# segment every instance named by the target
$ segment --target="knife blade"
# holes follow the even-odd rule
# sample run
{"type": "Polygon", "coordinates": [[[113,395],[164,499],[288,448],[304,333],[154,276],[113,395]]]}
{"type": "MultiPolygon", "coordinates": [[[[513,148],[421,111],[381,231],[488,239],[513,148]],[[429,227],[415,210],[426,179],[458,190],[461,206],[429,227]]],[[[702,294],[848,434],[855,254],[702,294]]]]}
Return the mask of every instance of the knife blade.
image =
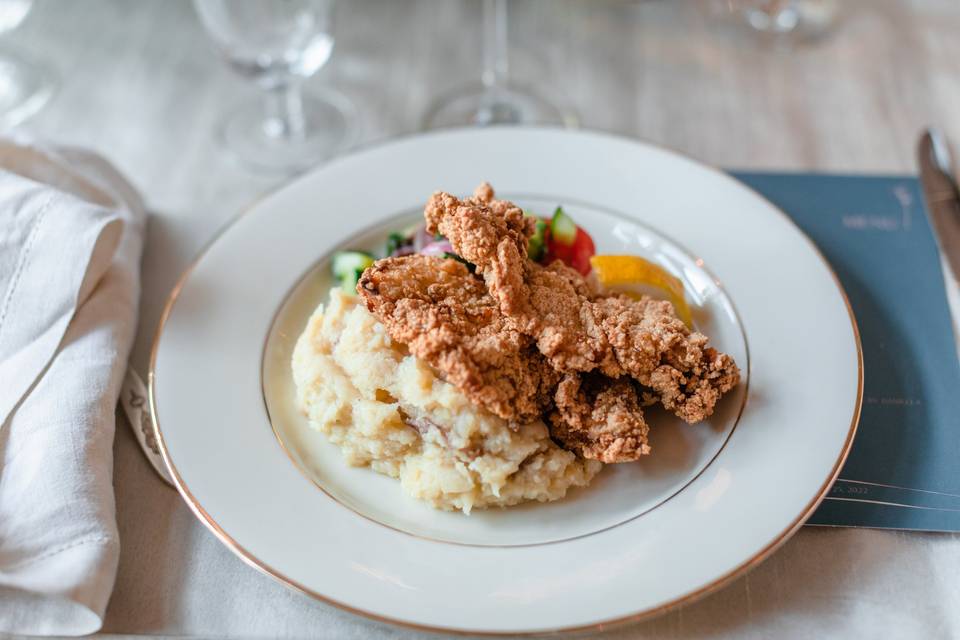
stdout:
{"type": "Polygon", "coordinates": [[[933,127],[925,131],[918,142],[917,151],[921,184],[928,213],[941,254],[946,260],[955,278],[960,282],[960,193],[948,143],[942,133],[933,127]]]}

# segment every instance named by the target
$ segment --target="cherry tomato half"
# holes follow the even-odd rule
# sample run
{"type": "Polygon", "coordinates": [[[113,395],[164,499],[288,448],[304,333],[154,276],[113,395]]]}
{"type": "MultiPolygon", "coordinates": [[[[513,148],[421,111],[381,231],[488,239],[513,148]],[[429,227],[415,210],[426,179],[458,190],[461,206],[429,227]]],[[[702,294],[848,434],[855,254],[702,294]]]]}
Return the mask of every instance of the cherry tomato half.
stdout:
{"type": "Polygon", "coordinates": [[[557,242],[550,236],[547,241],[547,253],[542,262],[548,264],[555,260],[561,260],[585,276],[591,271],[590,258],[596,253],[595,246],[591,236],[579,226],[573,244],[568,245],[557,242]]]}

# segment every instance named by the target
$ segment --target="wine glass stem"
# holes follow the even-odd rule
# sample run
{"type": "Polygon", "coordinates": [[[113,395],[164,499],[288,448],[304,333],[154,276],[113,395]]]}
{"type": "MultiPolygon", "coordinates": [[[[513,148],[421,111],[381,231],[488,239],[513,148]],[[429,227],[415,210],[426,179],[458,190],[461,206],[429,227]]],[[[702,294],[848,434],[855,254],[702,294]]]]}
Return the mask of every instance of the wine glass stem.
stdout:
{"type": "Polygon", "coordinates": [[[482,76],[482,83],[488,91],[494,92],[506,84],[508,73],[507,7],[505,0],[483,0],[483,46],[484,68],[482,76]]]}
{"type": "Polygon", "coordinates": [[[267,121],[265,125],[265,130],[268,136],[288,140],[298,140],[303,138],[305,134],[305,123],[301,83],[291,80],[267,91],[267,121]]]}

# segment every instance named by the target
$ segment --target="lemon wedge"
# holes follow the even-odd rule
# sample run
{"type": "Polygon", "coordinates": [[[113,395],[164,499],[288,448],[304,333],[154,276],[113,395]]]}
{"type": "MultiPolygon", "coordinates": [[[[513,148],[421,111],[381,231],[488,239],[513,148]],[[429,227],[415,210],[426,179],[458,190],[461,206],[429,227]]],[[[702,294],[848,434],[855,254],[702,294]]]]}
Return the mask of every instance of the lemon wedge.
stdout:
{"type": "Polygon", "coordinates": [[[663,293],[672,304],[678,316],[687,326],[692,328],[691,311],[685,299],[683,282],[663,268],[640,257],[619,255],[595,255],[590,258],[592,269],[601,285],[610,290],[625,294],[636,299],[649,294],[651,287],[663,293]]]}

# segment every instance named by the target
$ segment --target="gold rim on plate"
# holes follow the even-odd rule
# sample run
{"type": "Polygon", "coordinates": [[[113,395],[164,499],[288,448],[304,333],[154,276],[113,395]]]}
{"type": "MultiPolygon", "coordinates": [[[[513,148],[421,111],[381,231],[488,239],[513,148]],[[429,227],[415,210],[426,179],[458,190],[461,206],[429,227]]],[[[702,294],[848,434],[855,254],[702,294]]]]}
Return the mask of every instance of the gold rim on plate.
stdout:
{"type": "MultiPolygon", "coordinates": [[[[850,452],[861,414],[864,376],[862,347],[859,329],[849,298],[836,273],[819,248],[788,215],[764,196],[728,174],[673,150],[648,142],[600,132],[589,133],[622,142],[639,143],[691,162],[747,189],[765,202],[803,237],[828,270],[845,304],[853,332],[857,355],[858,381],[855,407],[843,448],[828,476],[800,514],[778,535],[750,558],[708,584],[664,604],[636,613],[586,625],[551,628],[529,632],[494,632],[425,625],[385,616],[354,607],[321,594],[280,573],[258,559],[235,540],[206,512],[189,490],[171,459],[164,440],[156,405],[155,366],[163,330],[179,294],[193,270],[217,240],[238,221],[269,196],[287,187],[287,183],[257,198],[224,225],[201,250],[180,277],[169,295],[158,323],[150,353],[148,377],[148,404],[161,455],[170,472],[178,491],[197,518],[228,548],[248,565],[286,586],[339,609],[377,621],[420,631],[487,637],[531,637],[562,632],[600,631],[650,619],[700,599],[722,588],[756,567],[790,538],[814,512],[830,490],[850,452]]],[[[371,148],[402,142],[425,134],[412,134],[358,149],[349,155],[371,148]]],[[[525,130],[563,130],[550,127],[529,127],[525,130]]],[[[444,135],[440,132],[426,135],[444,135]]]]}

